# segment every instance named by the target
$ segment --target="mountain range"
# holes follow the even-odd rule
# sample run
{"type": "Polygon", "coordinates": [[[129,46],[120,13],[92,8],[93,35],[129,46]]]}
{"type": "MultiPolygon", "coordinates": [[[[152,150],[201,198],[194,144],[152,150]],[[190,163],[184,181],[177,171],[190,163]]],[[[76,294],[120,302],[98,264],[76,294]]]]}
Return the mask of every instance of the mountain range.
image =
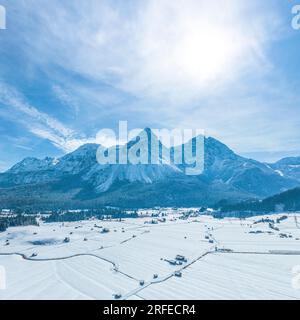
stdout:
{"type": "MultiPolygon", "coordinates": [[[[73,152],[59,158],[26,158],[7,171],[0,174],[0,204],[1,208],[22,207],[28,207],[44,209],[61,208],[91,208],[104,205],[130,208],[141,207],[166,206],[205,206],[212,205],[225,199],[229,202],[237,202],[249,199],[262,199],[293,188],[300,186],[300,158],[285,158],[273,164],[263,163],[240,156],[218,140],[211,137],[204,137],[204,170],[202,174],[194,176],[184,174],[185,166],[166,162],[161,158],[159,164],[106,164],[102,165],[97,162],[96,156],[98,148],[105,148],[97,144],[85,144],[73,152]]],[[[135,144],[141,143],[139,134],[135,139],[122,146],[117,146],[117,150],[128,152],[135,144]]],[[[150,129],[144,129],[149,139],[141,142],[146,143],[157,138],[150,129]]],[[[192,140],[179,147],[183,149],[188,143],[194,144],[192,140]]],[[[173,147],[169,153],[175,153],[173,147]]]]}

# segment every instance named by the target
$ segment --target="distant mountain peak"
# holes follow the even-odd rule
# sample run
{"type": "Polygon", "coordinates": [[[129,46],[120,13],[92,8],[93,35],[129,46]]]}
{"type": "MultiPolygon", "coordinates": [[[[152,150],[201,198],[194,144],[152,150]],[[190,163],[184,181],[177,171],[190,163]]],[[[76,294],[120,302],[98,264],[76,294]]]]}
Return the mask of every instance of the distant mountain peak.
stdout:
{"type": "MultiPolygon", "coordinates": [[[[94,197],[105,204],[116,205],[122,202],[131,207],[135,203],[141,203],[151,205],[199,205],[212,204],[223,199],[239,200],[256,197],[262,198],[300,185],[300,167],[295,159],[288,158],[274,165],[269,165],[239,156],[224,144],[213,137],[204,137],[204,172],[197,176],[189,176],[184,174],[184,165],[169,163],[159,153],[160,161],[156,164],[144,164],[132,165],[113,164],[101,165],[97,162],[96,153],[101,144],[84,144],[74,151],[57,159],[47,157],[41,160],[36,158],[25,158],[5,173],[0,174],[0,200],[1,192],[9,195],[10,199],[15,199],[9,192],[15,193],[17,189],[30,185],[25,193],[28,198],[36,199],[36,195],[44,192],[38,185],[47,183],[48,190],[43,201],[45,202],[53,192],[57,200],[63,199],[72,203],[76,200],[94,197]],[[15,187],[11,191],[5,188],[15,187]]],[[[150,128],[145,128],[138,138],[134,138],[124,145],[116,147],[119,152],[123,147],[128,149],[136,143],[146,143],[150,144],[152,138],[162,146],[161,141],[150,128]]],[[[39,196],[36,201],[42,201],[43,196],[39,196]]],[[[163,147],[168,151],[172,152],[172,148],[163,147]]],[[[184,151],[183,145],[176,146],[184,151]]]]}
{"type": "Polygon", "coordinates": [[[271,168],[283,176],[289,178],[298,180],[300,183],[300,157],[286,157],[272,164],[268,164],[271,168]]]}
{"type": "Polygon", "coordinates": [[[48,169],[53,163],[54,158],[47,157],[43,159],[40,159],[32,157],[26,157],[20,162],[15,165],[10,169],[9,168],[8,172],[13,173],[17,173],[27,171],[25,172],[44,170],[48,169]]]}
{"type": "Polygon", "coordinates": [[[276,162],[275,164],[280,165],[300,165],[300,156],[298,157],[289,157],[283,158],[276,162]]]}

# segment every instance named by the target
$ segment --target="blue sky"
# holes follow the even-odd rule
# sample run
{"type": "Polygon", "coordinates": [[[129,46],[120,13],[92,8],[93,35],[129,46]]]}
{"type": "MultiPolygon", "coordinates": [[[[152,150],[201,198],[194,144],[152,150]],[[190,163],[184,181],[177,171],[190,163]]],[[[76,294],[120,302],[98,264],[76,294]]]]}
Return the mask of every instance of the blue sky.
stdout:
{"type": "Polygon", "coordinates": [[[116,128],[119,120],[128,120],[129,128],[202,128],[209,135],[216,137],[240,154],[264,161],[272,161],[285,156],[300,155],[300,60],[300,32],[291,28],[292,8],[298,2],[289,0],[209,0],[159,0],[127,0],[77,0],[53,1],[31,0],[0,0],[0,5],[5,6],[7,14],[7,29],[0,32],[0,172],[25,157],[60,156],[87,142],[99,142],[97,132],[104,128],[116,128]]]}

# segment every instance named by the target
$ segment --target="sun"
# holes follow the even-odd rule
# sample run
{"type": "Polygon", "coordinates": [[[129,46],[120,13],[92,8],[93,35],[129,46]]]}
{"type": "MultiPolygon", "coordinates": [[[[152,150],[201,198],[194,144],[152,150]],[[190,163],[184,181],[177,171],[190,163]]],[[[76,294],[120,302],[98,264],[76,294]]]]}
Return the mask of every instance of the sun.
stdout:
{"type": "Polygon", "coordinates": [[[207,18],[215,13],[214,6],[202,9],[197,5],[195,10],[186,10],[168,2],[169,6],[163,9],[155,10],[146,20],[142,32],[140,51],[138,62],[142,61],[141,66],[151,88],[164,92],[179,90],[184,96],[196,90],[210,87],[216,81],[226,80],[242,65],[244,54],[250,52],[246,49],[251,45],[246,43],[244,34],[238,26],[239,22],[231,11],[219,15],[218,19],[207,18]]]}
{"type": "Polygon", "coordinates": [[[202,82],[212,80],[216,78],[226,71],[227,67],[229,66],[237,52],[237,49],[229,32],[216,28],[207,26],[209,28],[205,28],[193,30],[188,30],[182,37],[175,47],[173,59],[175,65],[180,69],[184,76],[196,82],[202,82]]]}

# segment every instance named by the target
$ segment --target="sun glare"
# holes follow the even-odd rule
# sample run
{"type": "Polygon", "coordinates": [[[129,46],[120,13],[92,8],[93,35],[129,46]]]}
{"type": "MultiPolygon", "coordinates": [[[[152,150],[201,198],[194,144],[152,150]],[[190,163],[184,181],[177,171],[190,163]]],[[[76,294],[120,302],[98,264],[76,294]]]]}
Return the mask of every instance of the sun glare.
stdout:
{"type": "Polygon", "coordinates": [[[174,59],[175,63],[185,75],[196,81],[204,81],[216,78],[219,75],[224,72],[226,68],[233,58],[235,52],[234,44],[230,41],[230,37],[224,31],[216,29],[207,29],[203,31],[196,31],[189,33],[187,33],[177,45],[174,54],[174,59]]]}
{"type": "Polygon", "coordinates": [[[155,10],[149,15],[144,24],[143,35],[141,44],[142,60],[144,64],[147,76],[151,85],[159,89],[163,87],[165,91],[169,88],[175,88],[186,93],[209,87],[216,80],[221,82],[228,79],[234,72],[238,66],[237,59],[249,52],[246,47],[244,38],[245,34],[240,29],[236,28],[240,20],[234,21],[235,14],[229,11],[221,15],[218,20],[206,20],[204,12],[213,12],[214,6],[202,9],[196,5],[195,11],[189,10],[180,10],[175,4],[168,10],[155,10]],[[166,19],[170,18],[170,12],[172,12],[172,24],[166,24],[166,19]]]}

